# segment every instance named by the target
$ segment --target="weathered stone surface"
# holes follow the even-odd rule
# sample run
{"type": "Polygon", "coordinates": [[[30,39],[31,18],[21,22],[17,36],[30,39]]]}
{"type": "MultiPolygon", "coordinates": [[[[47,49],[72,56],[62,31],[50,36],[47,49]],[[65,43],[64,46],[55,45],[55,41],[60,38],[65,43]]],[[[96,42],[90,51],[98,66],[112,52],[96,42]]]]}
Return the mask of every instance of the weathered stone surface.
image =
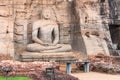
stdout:
{"type": "Polygon", "coordinates": [[[4,41],[6,40],[2,41],[4,40],[0,40],[0,50],[1,54],[11,54],[9,55],[14,56],[14,47],[13,43],[9,41],[4,41]]]}
{"type": "MultiPolygon", "coordinates": [[[[117,0],[107,0],[103,1],[93,0],[75,0],[71,1],[67,0],[0,0],[0,38],[1,48],[6,45],[1,41],[8,41],[6,42],[12,41],[10,42],[11,46],[14,42],[13,39],[13,37],[16,43],[15,48],[11,48],[18,52],[17,44],[21,44],[24,46],[28,45],[27,44],[32,42],[32,38],[31,33],[32,33],[31,29],[34,22],[40,19],[44,19],[40,16],[38,15],[42,13],[41,12],[45,7],[49,7],[53,10],[51,14],[52,20],[56,21],[57,25],[58,24],[60,32],[60,43],[64,43],[66,44],[70,43],[73,48],[73,50],[80,50],[78,51],[84,53],[86,52],[91,55],[92,54],[103,53],[107,55],[109,55],[109,49],[112,49],[112,43],[109,29],[109,25],[120,25],[118,24],[119,22],[119,1],[117,0]],[[116,3],[115,6],[111,5],[115,3],[116,3]],[[87,32],[91,34],[86,34],[87,32]],[[31,25],[31,26],[29,25],[30,23],[31,25]],[[110,7],[109,5],[110,3],[110,7]],[[110,18],[109,16],[110,14],[110,18]]],[[[6,51],[4,48],[3,52],[1,49],[1,53],[6,51]]],[[[18,48],[22,48],[22,45],[21,47],[18,48]]]]}
{"type": "Polygon", "coordinates": [[[11,15],[9,9],[10,8],[5,7],[0,7],[1,9],[0,13],[1,11],[0,16],[1,14],[0,21],[0,53],[5,54],[11,54],[9,55],[14,56],[14,52],[13,37],[13,20],[10,15],[11,15]]]}
{"type": "Polygon", "coordinates": [[[22,61],[27,61],[25,62],[30,61],[59,61],[57,62],[61,61],[65,61],[63,62],[68,61],[76,61],[77,60],[76,55],[71,52],[58,52],[57,54],[55,53],[43,53],[33,52],[35,53],[31,52],[22,52],[24,53],[19,56],[21,56],[20,59],[22,61]]]}
{"type": "MultiPolygon", "coordinates": [[[[6,6],[0,6],[0,16],[3,17],[8,17],[10,15],[9,12],[9,8],[6,6]]],[[[11,11],[11,10],[10,9],[10,11],[11,11]]]]}
{"type": "MultiPolygon", "coordinates": [[[[109,55],[109,53],[107,41],[104,40],[104,36],[106,36],[106,34],[104,34],[105,26],[104,24],[103,23],[102,15],[100,15],[100,7],[102,7],[98,4],[102,4],[96,1],[98,0],[88,0],[90,1],[86,0],[82,1],[83,0],[76,0],[77,8],[78,14],[79,12],[81,26],[81,30],[82,34],[86,47],[87,54],[96,54],[100,52],[105,54],[108,55],[109,55]],[[89,37],[85,36],[84,33],[84,32],[88,32],[89,33],[89,37]],[[93,31],[96,31],[100,33],[96,33],[93,31]]],[[[111,35],[109,34],[109,30],[106,31],[107,35],[111,35]]],[[[111,41],[110,37],[109,36],[109,41],[110,41],[111,41]]],[[[107,24],[106,26],[109,27],[107,24]]],[[[105,1],[104,3],[106,4],[105,1]]],[[[111,43],[111,42],[108,42],[110,43],[111,43]]]]}
{"type": "Polygon", "coordinates": [[[26,12],[20,11],[22,12],[18,12],[17,10],[16,15],[17,13],[16,18],[16,19],[20,19],[24,20],[26,17],[26,12]]]}
{"type": "Polygon", "coordinates": [[[23,29],[24,30],[23,26],[19,26],[15,28],[14,27],[14,32],[17,34],[24,34],[24,33],[23,29]]]}

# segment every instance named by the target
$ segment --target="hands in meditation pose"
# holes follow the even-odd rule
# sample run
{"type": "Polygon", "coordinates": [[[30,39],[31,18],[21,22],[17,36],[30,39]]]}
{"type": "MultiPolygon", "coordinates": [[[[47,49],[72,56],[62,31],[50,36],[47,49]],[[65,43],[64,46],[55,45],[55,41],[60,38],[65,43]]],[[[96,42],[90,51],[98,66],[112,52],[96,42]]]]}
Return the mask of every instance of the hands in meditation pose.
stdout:
{"type": "Polygon", "coordinates": [[[67,44],[58,44],[59,40],[59,31],[58,26],[56,22],[52,20],[50,20],[51,14],[51,10],[49,9],[44,9],[42,13],[43,19],[39,20],[34,22],[32,28],[32,40],[35,42],[31,44],[28,44],[27,49],[28,51],[37,52],[66,52],[71,51],[71,45],[67,44]]]}

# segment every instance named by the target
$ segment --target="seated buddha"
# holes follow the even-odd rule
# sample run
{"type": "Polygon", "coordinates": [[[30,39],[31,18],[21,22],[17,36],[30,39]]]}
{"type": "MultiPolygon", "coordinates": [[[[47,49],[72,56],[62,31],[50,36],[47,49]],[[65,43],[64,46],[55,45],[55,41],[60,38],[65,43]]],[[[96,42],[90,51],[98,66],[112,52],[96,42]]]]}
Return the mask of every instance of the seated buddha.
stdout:
{"type": "Polygon", "coordinates": [[[58,24],[56,23],[57,22],[50,19],[51,17],[51,9],[48,8],[46,9],[47,8],[43,9],[42,14],[43,19],[41,19],[37,21],[34,22],[32,28],[32,39],[34,43],[32,43],[27,45],[27,50],[33,52],[38,52],[42,53],[47,52],[53,53],[51,52],[67,52],[71,51],[71,45],[67,44],[59,44],[59,39],[60,41],[59,36],[59,31],[58,24]]]}

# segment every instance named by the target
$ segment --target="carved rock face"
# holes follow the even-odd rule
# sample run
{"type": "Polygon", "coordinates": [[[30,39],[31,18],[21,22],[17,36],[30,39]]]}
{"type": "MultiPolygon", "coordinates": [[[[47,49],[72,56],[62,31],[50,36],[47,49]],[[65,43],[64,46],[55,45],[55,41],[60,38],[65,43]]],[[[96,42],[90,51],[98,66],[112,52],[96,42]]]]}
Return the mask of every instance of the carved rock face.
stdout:
{"type": "MultiPolygon", "coordinates": [[[[78,31],[84,32],[86,31],[92,33],[92,36],[94,36],[90,41],[84,38],[84,42],[86,43],[90,43],[94,42],[96,46],[98,46],[96,41],[96,44],[94,40],[95,39],[101,36],[101,35],[105,36],[109,35],[109,29],[107,24],[104,24],[107,26],[108,30],[106,30],[106,35],[103,34],[105,27],[103,24],[103,19],[101,18],[100,11],[100,2],[97,0],[73,0],[73,2],[69,2],[72,0],[0,0],[0,24],[1,28],[0,32],[4,34],[0,34],[0,39],[4,40],[6,44],[5,38],[6,40],[6,33],[8,37],[7,31],[8,31],[10,35],[11,41],[13,38],[12,36],[14,35],[14,41],[15,41],[17,45],[14,46],[17,48],[10,47],[13,49],[15,49],[15,51],[22,48],[22,47],[27,46],[28,43],[32,43],[32,39],[31,35],[32,31],[32,26],[33,22],[34,22],[42,18],[42,17],[48,20],[49,19],[57,22],[58,23],[60,36],[59,37],[60,39],[59,44],[68,44],[72,42],[71,37],[71,31],[75,29],[81,29],[78,31]],[[93,30],[97,31],[101,31],[101,33],[100,34],[92,32],[93,30]],[[18,48],[19,45],[23,45],[22,46],[18,48]],[[43,14],[40,17],[39,14],[43,14]],[[80,25],[76,26],[76,25],[80,23],[80,25]],[[31,24],[31,26],[28,26],[28,24],[31,24]],[[73,18],[76,16],[76,19],[73,18]],[[78,20],[80,17],[80,21],[78,20]],[[10,25],[13,24],[15,25],[10,25]],[[13,18],[13,22],[12,20],[13,18]],[[76,24],[75,22],[76,20],[76,24]],[[42,13],[41,12],[42,10],[42,13]],[[76,28],[77,27],[79,28],[76,28]],[[5,39],[2,39],[3,38],[5,39]]],[[[112,0],[110,1],[118,3],[115,5],[117,9],[118,7],[117,11],[113,11],[113,14],[119,13],[119,5],[116,5],[119,4],[119,0],[112,0]]],[[[6,47],[3,49],[4,44],[6,46],[2,41],[0,41],[1,45],[0,47],[1,49],[0,51],[1,53],[6,51],[8,50],[3,50],[7,48],[6,47]]],[[[97,53],[90,47],[94,46],[89,46],[89,44],[85,44],[87,45],[85,46],[89,53],[89,49],[93,51],[93,53],[97,53]]],[[[77,38],[81,37],[77,35],[76,35],[74,43],[75,42],[77,42],[77,38]]],[[[109,6],[105,4],[105,9],[108,9],[109,6]]],[[[73,31],[72,35],[75,36],[74,31],[73,31]]],[[[82,41],[78,40],[78,42],[83,43],[82,41]]],[[[9,44],[11,45],[14,43],[12,42],[9,44]]],[[[101,0],[102,2],[105,0],[101,0]]],[[[108,21],[107,18],[106,21],[108,21]]],[[[77,43],[75,44],[79,45],[77,43]]],[[[80,34],[83,35],[85,34],[80,34]]],[[[107,44],[102,44],[105,45],[107,44]]],[[[100,37],[99,39],[101,39],[100,37]]],[[[91,34],[90,35],[91,37],[91,34]]],[[[110,37],[109,38],[110,40],[110,37]]]]}

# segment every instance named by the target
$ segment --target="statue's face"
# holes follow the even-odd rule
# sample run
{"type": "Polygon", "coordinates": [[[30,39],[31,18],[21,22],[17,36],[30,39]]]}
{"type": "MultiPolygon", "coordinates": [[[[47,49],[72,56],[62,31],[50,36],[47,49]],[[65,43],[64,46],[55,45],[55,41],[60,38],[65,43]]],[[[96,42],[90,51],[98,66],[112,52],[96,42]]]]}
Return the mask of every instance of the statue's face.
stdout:
{"type": "Polygon", "coordinates": [[[44,9],[42,13],[43,17],[47,19],[49,19],[51,17],[51,13],[52,14],[50,9],[44,9]]]}

